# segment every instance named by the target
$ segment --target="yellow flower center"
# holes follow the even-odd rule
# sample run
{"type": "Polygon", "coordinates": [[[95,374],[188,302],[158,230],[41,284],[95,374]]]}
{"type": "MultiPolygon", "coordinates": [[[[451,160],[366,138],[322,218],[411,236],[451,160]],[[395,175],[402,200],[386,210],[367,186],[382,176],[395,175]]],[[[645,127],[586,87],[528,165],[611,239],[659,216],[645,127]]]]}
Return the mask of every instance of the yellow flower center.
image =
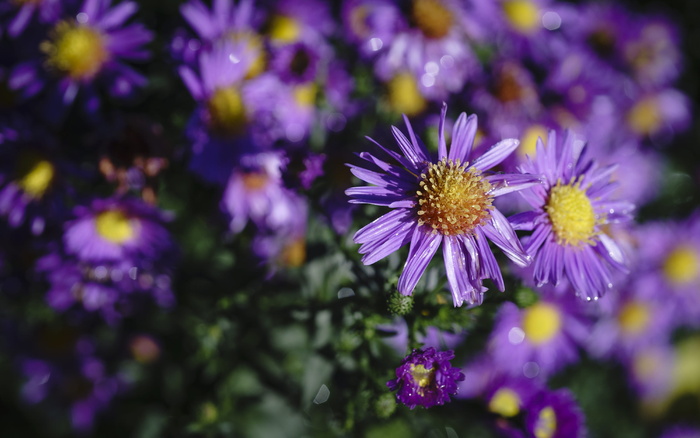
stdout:
{"type": "Polygon", "coordinates": [[[533,159],[536,154],[536,149],[537,139],[540,137],[546,146],[547,135],[547,131],[544,126],[538,124],[528,127],[520,139],[520,144],[518,150],[518,155],[523,159],[526,155],[533,159]]]}
{"type": "Polygon", "coordinates": [[[308,84],[299,85],[294,88],[294,98],[297,103],[301,106],[306,107],[312,107],[315,103],[317,91],[317,86],[313,83],[306,83],[308,84]]]}
{"type": "Polygon", "coordinates": [[[530,33],[537,29],[539,25],[539,10],[535,4],[529,0],[511,0],[505,2],[503,5],[503,9],[508,20],[512,27],[517,31],[523,33],[530,33]]]}
{"type": "Polygon", "coordinates": [[[425,173],[421,174],[420,189],[416,192],[418,203],[418,225],[428,224],[433,230],[433,234],[438,232],[444,235],[459,235],[471,232],[489,217],[493,198],[488,194],[492,189],[491,184],[482,177],[479,170],[472,168],[467,168],[468,163],[461,164],[459,160],[455,161],[444,158],[437,163],[430,163],[425,173]]]}
{"type": "Polygon", "coordinates": [[[552,438],[557,430],[557,423],[556,414],[554,410],[550,405],[541,410],[538,417],[534,430],[534,434],[536,438],[552,438]]]}
{"type": "Polygon", "coordinates": [[[36,199],[41,198],[46,191],[53,180],[55,173],[55,167],[48,161],[35,156],[25,156],[20,159],[19,167],[21,176],[17,181],[17,185],[29,196],[36,199]]]}
{"type": "Polygon", "coordinates": [[[246,123],[246,118],[244,102],[240,92],[236,87],[229,87],[225,88],[220,88],[215,91],[207,103],[211,126],[214,130],[224,134],[235,134],[241,132],[246,123]]]}
{"type": "Polygon", "coordinates": [[[371,30],[367,23],[367,19],[369,15],[368,8],[366,5],[360,5],[355,7],[350,11],[349,16],[349,24],[351,29],[356,36],[362,37],[366,37],[370,34],[371,30]]]}
{"type": "Polygon", "coordinates": [[[549,216],[557,240],[560,245],[571,245],[578,246],[583,243],[590,244],[595,233],[596,217],[590,200],[580,186],[580,182],[564,185],[560,182],[551,189],[548,202],[545,208],[549,216]]]}
{"type": "Polygon", "coordinates": [[[527,89],[523,87],[518,79],[518,68],[511,64],[507,64],[498,72],[494,89],[494,96],[503,103],[517,102],[525,99],[529,94],[527,89]]]}
{"type": "Polygon", "coordinates": [[[388,102],[391,109],[398,113],[409,116],[414,116],[419,114],[425,110],[427,103],[421,93],[417,83],[413,75],[409,73],[399,73],[390,80],[387,85],[388,91],[388,102]]]}
{"type": "Polygon", "coordinates": [[[248,191],[252,191],[259,190],[263,188],[268,184],[269,178],[265,173],[251,172],[252,173],[247,173],[242,176],[244,186],[248,191]]]}
{"type": "Polygon", "coordinates": [[[561,315],[557,307],[551,304],[544,302],[539,302],[524,310],[522,322],[523,330],[526,336],[533,344],[538,345],[545,343],[551,340],[554,336],[558,334],[561,328],[561,315]]]}
{"type": "Polygon", "coordinates": [[[490,411],[506,417],[512,417],[516,415],[520,412],[521,399],[515,391],[505,387],[499,389],[493,396],[489,402],[488,407],[490,411]]]}
{"type": "Polygon", "coordinates": [[[655,133],[661,128],[662,122],[662,117],[656,99],[652,96],[642,99],[633,106],[631,110],[627,114],[627,122],[630,129],[640,135],[650,135],[655,133]]]}
{"type": "Polygon", "coordinates": [[[680,245],[672,251],[666,259],[663,268],[665,276],[671,283],[679,285],[686,284],[697,279],[700,273],[700,255],[691,247],[687,245],[680,245]]]}
{"type": "Polygon", "coordinates": [[[107,210],[97,215],[95,222],[96,229],[99,235],[112,243],[121,244],[133,238],[135,233],[135,231],[130,218],[125,215],[121,210],[107,210]]]}
{"type": "Polygon", "coordinates": [[[293,240],[284,246],[281,255],[281,260],[283,265],[289,267],[301,267],[306,258],[306,244],[304,238],[294,238],[293,240]]]}
{"type": "Polygon", "coordinates": [[[269,26],[269,37],[273,40],[285,43],[291,43],[296,41],[300,38],[301,32],[301,25],[294,19],[290,17],[282,15],[274,15],[270,21],[269,26]]]}
{"type": "Polygon", "coordinates": [[[414,381],[420,388],[424,388],[431,384],[434,380],[435,375],[435,371],[432,367],[427,369],[421,364],[416,365],[411,363],[410,368],[410,372],[412,377],[414,381]]]}
{"type": "Polygon", "coordinates": [[[236,43],[243,43],[249,57],[253,59],[248,68],[246,74],[246,78],[249,79],[256,77],[265,71],[267,62],[264,48],[264,44],[261,36],[253,32],[247,31],[237,32],[230,35],[231,40],[236,43]]]}
{"type": "Polygon", "coordinates": [[[632,301],[625,304],[618,314],[618,322],[623,333],[631,335],[639,334],[647,327],[650,320],[651,313],[649,307],[643,303],[636,301],[632,301]]]}
{"type": "Polygon", "coordinates": [[[427,38],[432,38],[436,39],[444,37],[448,34],[453,23],[452,12],[439,0],[413,0],[412,17],[416,25],[427,38]]]}
{"type": "Polygon", "coordinates": [[[77,80],[88,80],[94,77],[111,56],[106,47],[103,35],[98,31],[90,27],[64,22],[59,22],[54,29],[52,41],[47,41],[41,44],[41,49],[48,55],[47,64],[66,73],[71,78],[77,80]]]}

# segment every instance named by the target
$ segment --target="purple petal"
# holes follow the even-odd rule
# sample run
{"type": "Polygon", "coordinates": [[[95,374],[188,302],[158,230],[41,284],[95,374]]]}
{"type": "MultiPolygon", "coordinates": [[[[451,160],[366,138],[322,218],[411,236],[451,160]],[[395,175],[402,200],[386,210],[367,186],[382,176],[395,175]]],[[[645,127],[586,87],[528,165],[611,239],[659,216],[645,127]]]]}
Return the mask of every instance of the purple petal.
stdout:
{"type": "Polygon", "coordinates": [[[135,13],[138,8],[135,2],[124,2],[107,11],[105,15],[101,19],[99,23],[101,28],[107,30],[120,25],[126,21],[129,17],[135,13]]]}
{"type": "Polygon", "coordinates": [[[415,148],[398,128],[392,126],[392,132],[397,142],[405,157],[413,164],[412,168],[418,168],[423,162],[428,161],[427,156],[421,154],[420,150],[415,148]]]}
{"type": "Polygon", "coordinates": [[[398,291],[404,295],[411,295],[417,283],[440,245],[442,238],[442,234],[426,232],[423,227],[418,226],[415,229],[411,238],[411,245],[406,263],[398,281],[398,291]]]}
{"type": "Polygon", "coordinates": [[[447,106],[445,102],[443,102],[441,112],[439,123],[438,132],[438,159],[440,160],[447,157],[447,151],[444,133],[444,126],[446,115],[447,110],[447,106]]]}
{"type": "Polygon", "coordinates": [[[196,100],[200,100],[204,99],[204,91],[201,83],[199,79],[193,71],[189,67],[183,66],[178,69],[178,73],[188,89],[192,96],[196,100]]]}
{"type": "Polygon", "coordinates": [[[403,223],[409,222],[413,222],[409,217],[409,212],[404,210],[392,210],[392,211],[381,216],[358,231],[354,236],[354,242],[362,244],[380,239],[383,239],[390,234],[403,223]]]}
{"type": "Polygon", "coordinates": [[[522,230],[531,231],[534,229],[536,220],[539,218],[540,214],[534,211],[528,211],[526,212],[522,212],[509,217],[508,219],[512,226],[514,230],[522,230]]]}
{"type": "Polygon", "coordinates": [[[612,238],[605,233],[601,233],[598,237],[601,243],[605,253],[610,260],[616,263],[621,265],[625,265],[625,256],[622,250],[612,238]]]}
{"type": "Polygon", "coordinates": [[[466,257],[459,239],[453,236],[449,236],[444,238],[443,254],[447,276],[455,307],[461,306],[466,299],[471,305],[476,299],[476,291],[469,281],[467,274],[466,257]],[[469,298],[473,296],[474,300],[469,298]]]}
{"type": "Polygon", "coordinates": [[[540,176],[528,174],[496,174],[487,176],[484,178],[494,187],[489,194],[493,197],[497,197],[509,193],[525,189],[542,183],[540,176]]]}
{"type": "Polygon", "coordinates": [[[10,24],[8,28],[8,34],[13,38],[17,36],[24,30],[32,16],[36,8],[36,4],[29,3],[22,6],[20,10],[10,24]]]}
{"type": "Polygon", "coordinates": [[[505,286],[500,269],[494,255],[489,246],[488,241],[485,235],[485,228],[476,230],[476,239],[481,259],[482,271],[480,276],[483,278],[488,278],[493,279],[500,291],[505,291],[505,286]]]}
{"type": "Polygon", "coordinates": [[[396,193],[396,191],[374,186],[349,187],[345,192],[346,195],[355,199],[348,200],[350,203],[357,204],[371,204],[384,206],[388,206],[394,202],[404,200],[404,194],[400,193],[396,193]]]}
{"type": "Polygon", "coordinates": [[[383,240],[373,241],[366,244],[362,245],[359,252],[364,255],[362,259],[363,264],[370,265],[396,251],[410,242],[410,238],[412,234],[413,228],[418,225],[414,222],[410,221],[405,223],[400,223],[398,227],[392,230],[383,240]]]}
{"type": "Polygon", "coordinates": [[[475,136],[477,131],[477,115],[472,115],[467,117],[466,113],[461,113],[453,128],[450,150],[448,158],[456,161],[458,159],[463,163],[469,161],[475,136]]]}
{"type": "Polygon", "coordinates": [[[518,265],[522,267],[529,265],[531,261],[531,257],[526,254],[521,244],[510,223],[497,208],[491,211],[491,221],[486,226],[482,227],[486,236],[504,252],[508,258],[518,265]]]}
{"type": "Polygon", "coordinates": [[[473,162],[471,166],[479,170],[484,171],[489,169],[499,164],[513,152],[519,146],[519,140],[515,139],[504,139],[493,146],[487,151],[473,162]]]}

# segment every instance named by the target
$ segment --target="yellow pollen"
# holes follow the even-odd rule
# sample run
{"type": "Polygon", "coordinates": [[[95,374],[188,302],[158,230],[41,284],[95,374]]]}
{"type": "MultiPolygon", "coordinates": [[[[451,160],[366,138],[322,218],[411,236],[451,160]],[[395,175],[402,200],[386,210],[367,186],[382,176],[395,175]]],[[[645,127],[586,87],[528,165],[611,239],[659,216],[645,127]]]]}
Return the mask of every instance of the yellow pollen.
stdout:
{"type": "Polygon", "coordinates": [[[296,20],[290,17],[282,15],[274,15],[269,24],[269,37],[273,40],[285,43],[291,43],[299,40],[301,33],[301,26],[296,20]]]}
{"type": "Polygon", "coordinates": [[[631,335],[639,334],[647,327],[650,320],[651,313],[649,307],[642,303],[636,301],[632,301],[625,304],[618,314],[618,322],[621,329],[624,334],[631,335]]]}
{"type": "Polygon", "coordinates": [[[442,38],[448,34],[453,23],[452,12],[439,0],[414,0],[412,10],[412,18],[416,25],[426,37],[435,39],[442,38]]]}
{"type": "Polygon", "coordinates": [[[549,216],[557,241],[561,245],[569,245],[578,246],[583,243],[591,244],[595,233],[596,217],[590,200],[580,186],[580,181],[567,185],[559,183],[551,189],[548,202],[545,208],[549,216]]]}
{"type": "Polygon", "coordinates": [[[298,267],[302,266],[306,258],[306,246],[305,239],[301,238],[294,238],[293,240],[284,246],[281,255],[281,260],[283,265],[289,267],[298,267]]]}
{"type": "Polygon", "coordinates": [[[268,176],[264,173],[251,172],[243,175],[242,179],[244,185],[247,190],[252,191],[258,190],[263,188],[267,185],[268,181],[268,176]]]}
{"type": "Polygon", "coordinates": [[[517,31],[523,33],[531,33],[539,27],[539,10],[535,4],[529,0],[509,0],[502,5],[506,16],[512,27],[517,31]]]}
{"type": "Polygon", "coordinates": [[[214,130],[224,134],[235,134],[241,132],[246,123],[245,106],[240,91],[235,87],[228,87],[226,88],[220,88],[215,91],[207,103],[211,126],[214,130]]]}
{"type": "Polygon", "coordinates": [[[550,405],[541,410],[538,417],[534,430],[534,434],[536,438],[552,438],[557,430],[557,423],[556,414],[554,410],[550,405]]]}
{"type": "Polygon", "coordinates": [[[432,367],[427,369],[421,364],[416,365],[412,363],[410,367],[410,372],[413,378],[414,382],[416,382],[420,388],[424,388],[429,385],[434,381],[435,371],[432,367]]]}
{"type": "Polygon", "coordinates": [[[390,80],[387,85],[388,93],[388,101],[389,105],[393,111],[400,114],[404,114],[408,116],[414,116],[423,112],[427,106],[427,102],[421,93],[414,76],[409,73],[399,73],[390,80]]]}
{"type": "Polygon", "coordinates": [[[651,135],[655,133],[661,128],[662,122],[662,116],[659,110],[658,104],[654,96],[649,96],[638,101],[627,114],[626,120],[628,125],[631,130],[640,135],[651,135]]]}
{"type": "Polygon", "coordinates": [[[36,199],[41,198],[53,180],[55,173],[54,167],[49,161],[34,157],[28,157],[26,163],[20,162],[20,170],[21,176],[17,181],[17,185],[29,196],[36,199]]]}
{"type": "Polygon", "coordinates": [[[664,273],[667,279],[672,283],[678,285],[687,284],[698,278],[700,273],[700,256],[695,249],[687,245],[680,245],[672,251],[666,259],[663,266],[664,273]]]}
{"type": "Polygon", "coordinates": [[[561,315],[557,307],[551,304],[544,302],[539,302],[525,309],[522,321],[523,330],[526,336],[533,344],[538,345],[545,343],[551,340],[554,336],[558,334],[561,328],[561,315]]]}
{"type": "Polygon", "coordinates": [[[444,235],[459,235],[472,232],[477,227],[490,217],[492,206],[492,198],[489,194],[492,189],[491,184],[482,177],[479,170],[472,168],[467,168],[468,164],[444,158],[440,161],[429,165],[425,173],[421,174],[420,189],[416,192],[418,203],[417,207],[418,221],[419,225],[427,224],[431,227],[434,233],[440,233],[444,235]]]}
{"type": "Polygon", "coordinates": [[[101,69],[104,64],[108,61],[110,54],[107,50],[103,36],[99,31],[90,27],[64,22],[59,22],[54,29],[52,41],[46,41],[39,47],[48,55],[47,64],[65,73],[74,80],[88,80],[93,78],[101,69]]]}
{"type": "Polygon", "coordinates": [[[95,222],[96,229],[99,235],[110,242],[118,244],[122,244],[134,237],[135,231],[132,224],[132,220],[119,210],[107,210],[97,215],[95,222]]]}
{"type": "Polygon", "coordinates": [[[547,131],[544,126],[538,124],[528,127],[520,139],[520,144],[517,151],[519,156],[523,159],[526,155],[532,158],[534,158],[536,154],[536,149],[537,139],[540,138],[546,145],[547,135],[547,131]]]}
{"type": "Polygon", "coordinates": [[[516,415],[520,412],[521,399],[516,392],[508,388],[504,387],[499,389],[493,396],[489,402],[488,407],[490,411],[506,417],[512,417],[516,415]]]}
{"type": "Polygon", "coordinates": [[[230,37],[233,42],[239,43],[243,43],[249,57],[253,59],[248,68],[246,74],[246,79],[250,79],[256,77],[265,71],[267,61],[263,41],[261,36],[253,32],[247,31],[231,33],[230,37]]]}
{"type": "Polygon", "coordinates": [[[294,98],[297,104],[304,107],[312,107],[315,103],[317,92],[317,88],[316,84],[312,83],[306,83],[308,84],[299,85],[294,88],[294,98]]]}
{"type": "Polygon", "coordinates": [[[360,5],[355,7],[350,11],[349,16],[349,24],[351,29],[356,36],[361,37],[366,37],[370,34],[371,30],[367,23],[367,19],[369,15],[368,8],[366,5],[360,5]]]}

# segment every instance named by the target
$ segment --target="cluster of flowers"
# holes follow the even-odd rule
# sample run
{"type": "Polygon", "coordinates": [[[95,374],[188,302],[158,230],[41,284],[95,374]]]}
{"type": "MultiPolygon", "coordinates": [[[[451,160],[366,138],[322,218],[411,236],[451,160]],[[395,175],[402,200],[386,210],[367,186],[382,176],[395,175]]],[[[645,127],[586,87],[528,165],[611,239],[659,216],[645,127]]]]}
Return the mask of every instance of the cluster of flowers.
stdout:
{"type": "MultiPolygon", "coordinates": [[[[197,0],[180,5],[181,21],[166,37],[165,53],[182,92],[188,91],[195,103],[184,129],[186,167],[220,191],[220,206],[232,234],[251,232],[253,253],[271,268],[303,265],[308,218],[313,205],[339,235],[351,229],[351,211],[328,168],[342,145],[329,140],[342,137],[354,120],[404,114],[408,133],[392,128],[400,153],[375,143],[385,156],[360,151],[361,165],[349,164],[352,175],[372,185],[345,189],[351,204],[372,204],[392,209],[354,234],[365,264],[375,263],[411,243],[397,287],[401,294],[412,295],[440,245],[453,306],[478,306],[486,296],[485,279],[505,291],[504,271],[533,291],[533,303],[523,308],[506,301],[497,313],[486,351],[459,371],[448,365],[454,354],[426,347],[407,356],[388,387],[398,390],[398,400],[411,407],[444,404],[459,389],[460,397],[481,398],[491,411],[508,420],[524,413],[526,436],[582,436],[585,423],[570,391],[547,389],[547,378],[586,355],[617,361],[629,370],[630,384],[645,401],[663,404],[682,391],[682,376],[670,371],[683,359],[669,341],[677,327],[700,328],[700,214],[675,222],[634,224],[633,211],[656,197],[663,174],[662,150],[690,123],[690,103],[673,85],[682,68],[677,31],[666,18],[636,15],[615,4],[573,4],[551,0],[345,0],[337,11],[321,0],[251,1],[213,0],[211,7],[197,0]],[[407,117],[416,118],[426,131],[437,131],[437,141],[422,142],[407,117]],[[451,122],[446,103],[467,111],[451,122]],[[307,197],[314,185],[325,188],[321,200],[307,197]],[[512,264],[498,260],[489,243],[498,247],[512,264]]],[[[53,310],[70,315],[74,324],[88,324],[95,316],[117,327],[122,319],[138,313],[144,299],[164,308],[175,304],[171,286],[178,249],[168,230],[169,215],[158,208],[154,181],[168,161],[159,150],[159,125],[118,109],[138,102],[149,80],[137,64],[150,60],[154,34],[135,18],[136,2],[31,0],[0,4],[0,107],[0,214],[5,220],[0,235],[32,254],[2,249],[0,269],[33,260],[29,269],[48,284],[44,298],[53,310]],[[100,197],[90,184],[105,188],[100,197]]],[[[64,365],[93,383],[74,400],[74,424],[84,429],[118,391],[119,379],[107,374],[87,338],[72,343],[80,359],[64,365]]],[[[27,400],[42,401],[63,373],[48,370],[56,365],[35,357],[31,348],[21,354],[27,400]]],[[[524,433],[506,420],[499,427],[517,437],[524,433]]]]}

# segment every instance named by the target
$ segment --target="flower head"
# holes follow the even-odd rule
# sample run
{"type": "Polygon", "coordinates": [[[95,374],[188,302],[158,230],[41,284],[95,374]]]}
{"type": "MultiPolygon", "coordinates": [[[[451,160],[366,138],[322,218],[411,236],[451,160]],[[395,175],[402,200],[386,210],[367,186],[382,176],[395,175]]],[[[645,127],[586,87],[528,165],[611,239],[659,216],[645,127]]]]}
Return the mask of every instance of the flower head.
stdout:
{"type": "Polygon", "coordinates": [[[411,246],[406,264],[398,282],[398,291],[409,296],[442,242],[447,275],[455,306],[480,303],[482,299],[482,279],[493,278],[500,290],[505,290],[498,264],[488,244],[488,239],[502,249],[509,258],[522,267],[530,263],[509,222],[492,203],[494,198],[539,183],[538,177],[528,175],[490,174],[486,172],[498,164],[519,145],[516,139],[503,140],[477,158],[471,151],[477,128],[476,116],[461,115],[453,128],[451,149],[448,154],[444,133],[446,106],[443,106],[440,122],[437,160],[431,158],[423,143],[417,138],[409,122],[405,119],[409,133],[410,142],[398,128],[391,128],[404,156],[380,146],[398,165],[388,163],[366,152],[358,155],[371,165],[366,168],[350,165],[353,175],[375,186],[350,188],[345,193],[353,198],[350,203],[364,203],[391,207],[391,211],[360,230],[354,236],[355,242],[361,244],[360,250],[365,264],[372,264],[410,242],[411,246]]]}
{"type": "Polygon", "coordinates": [[[535,399],[528,408],[528,412],[525,420],[528,436],[534,436],[538,438],[579,438],[585,436],[584,417],[571,392],[567,388],[554,391],[543,391],[535,399]]]}
{"type": "Polygon", "coordinates": [[[450,351],[438,351],[430,347],[424,350],[416,349],[403,360],[401,366],[396,369],[396,379],[387,382],[387,386],[392,390],[398,390],[397,397],[400,402],[412,409],[419,405],[427,408],[437,405],[441,405],[450,401],[450,396],[457,392],[457,382],[463,380],[464,376],[458,368],[452,367],[448,360],[454,359],[454,353],[450,351]]]}
{"type": "Polygon", "coordinates": [[[544,175],[544,184],[519,193],[535,210],[519,214],[514,220],[518,228],[535,230],[525,245],[527,252],[534,257],[534,279],[538,286],[548,283],[558,284],[564,277],[568,278],[578,296],[586,300],[597,299],[613,286],[612,268],[622,271],[626,270],[624,253],[613,238],[606,232],[605,225],[629,221],[634,207],[629,202],[613,200],[610,196],[617,186],[609,180],[615,166],[600,168],[592,161],[584,158],[585,149],[577,154],[575,148],[577,140],[572,132],[567,132],[562,141],[553,130],[548,136],[546,149],[540,138],[538,142],[535,158],[520,167],[522,172],[544,175]]]}

